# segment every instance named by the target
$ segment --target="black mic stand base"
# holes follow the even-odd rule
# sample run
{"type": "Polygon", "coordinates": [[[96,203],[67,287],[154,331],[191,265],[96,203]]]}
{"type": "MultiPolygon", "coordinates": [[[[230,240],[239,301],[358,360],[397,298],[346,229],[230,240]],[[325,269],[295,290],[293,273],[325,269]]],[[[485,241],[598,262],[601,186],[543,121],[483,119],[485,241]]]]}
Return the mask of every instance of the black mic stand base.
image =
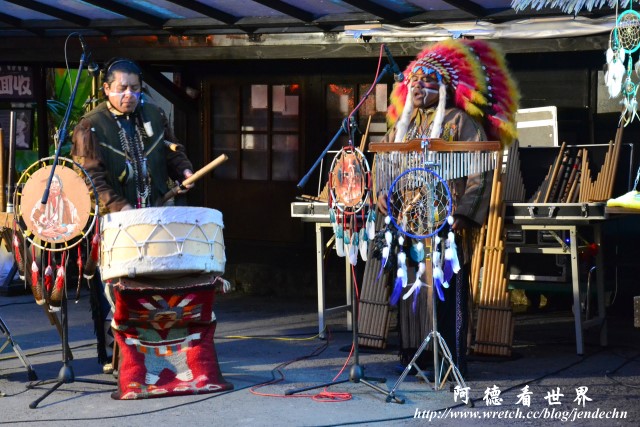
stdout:
{"type": "Polygon", "coordinates": [[[68,336],[68,300],[66,287],[62,293],[60,312],[62,327],[62,342],[63,364],[56,379],[46,380],[28,384],[26,388],[32,389],[40,385],[53,383],[53,386],[37,399],[29,404],[29,409],[34,409],[47,397],[64,384],[70,384],[76,382],[117,386],[116,382],[112,381],[85,379],[76,379],[70,361],[72,358],[70,354],[68,336]]]}
{"type": "MultiPolygon", "coordinates": [[[[297,389],[291,389],[284,392],[286,396],[306,391],[349,382],[363,384],[385,395],[389,395],[388,391],[383,389],[372,382],[383,383],[387,382],[385,378],[368,377],[364,375],[364,367],[359,362],[358,326],[358,299],[356,298],[355,285],[356,284],[352,283],[351,290],[351,312],[353,313],[352,342],[354,350],[354,362],[350,370],[349,379],[335,381],[313,386],[297,389]]],[[[398,399],[394,399],[399,403],[405,403],[398,399]]]]}
{"type": "Polygon", "coordinates": [[[47,397],[64,384],[70,384],[76,382],[116,386],[116,382],[111,381],[84,379],[76,379],[72,367],[68,362],[65,361],[59,372],[57,379],[46,380],[36,383],[32,383],[26,386],[29,390],[41,385],[53,383],[53,386],[37,399],[29,404],[29,409],[34,409],[47,397]]]}

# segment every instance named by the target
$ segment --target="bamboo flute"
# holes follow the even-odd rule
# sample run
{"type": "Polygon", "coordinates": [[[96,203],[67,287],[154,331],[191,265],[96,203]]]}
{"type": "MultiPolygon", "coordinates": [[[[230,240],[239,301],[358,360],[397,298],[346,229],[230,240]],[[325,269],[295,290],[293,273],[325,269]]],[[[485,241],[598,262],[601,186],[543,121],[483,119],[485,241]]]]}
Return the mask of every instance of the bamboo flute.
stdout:
{"type": "Polygon", "coordinates": [[[562,161],[562,157],[564,153],[566,145],[566,142],[563,142],[553,167],[552,173],[549,179],[549,185],[548,185],[543,199],[543,203],[547,203],[549,200],[550,194],[552,190],[554,181],[555,181],[562,161]]]}

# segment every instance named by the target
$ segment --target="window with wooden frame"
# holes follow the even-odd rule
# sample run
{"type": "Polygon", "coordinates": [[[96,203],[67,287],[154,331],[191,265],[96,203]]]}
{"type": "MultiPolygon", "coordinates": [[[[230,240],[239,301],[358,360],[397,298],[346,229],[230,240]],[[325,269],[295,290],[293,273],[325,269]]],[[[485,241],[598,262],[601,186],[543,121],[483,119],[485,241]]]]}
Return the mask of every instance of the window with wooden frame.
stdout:
{"type": "MultiPolygon", "coordinates": [[[[357,123],[356,140],[352,142],[356,148],[360,147],[362,137],[367,131],[367,125],[371,116],[371,121],[368,131],[368,141],[378,142],[386,132],[386,114],[388,102],[388,85],[384,83],[379,83],[368,94],[371,84],[347,84],[327,83],[326,88],[326,94],[327,120],[326,127],[328,131],[338,132],[344,121],[359,103],[363,101],[354,117],[357,123]],[[361,101],[366,94],[366,100],[361,101]]],[[[340,144],[333,145],[338,148],[348,143],[348,135],[344,132],[339,138],[340,144]]],[[[334,135],[327,135],[329,139],[334,135]]]]}
{"type": "Polygon", "coordinates": [[[277,181],[296,181],[299,177],[299,158],[301,121],[300,112],[300,84],[245,84],[240,85],[212,86],[211,91],[211,116],[212,153],[214,158],[223,153],[229,155],[229,160],[215,170],[215,176],[219,179],[277,181]]]}

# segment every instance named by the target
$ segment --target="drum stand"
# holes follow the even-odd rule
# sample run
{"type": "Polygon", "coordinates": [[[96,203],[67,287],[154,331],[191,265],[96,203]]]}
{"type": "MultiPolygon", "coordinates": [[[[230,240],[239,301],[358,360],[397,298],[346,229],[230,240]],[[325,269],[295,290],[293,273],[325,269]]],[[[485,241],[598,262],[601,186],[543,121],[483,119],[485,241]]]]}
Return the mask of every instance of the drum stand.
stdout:
{"type": "MultiPolygon", "coordinates": [[[[385,383],[386,378],[380,378],[368,377],[364,375],[364,367],[360,364],[359,359],[358,328],[358,303],[355,291],[355,283],[352,283],[351,294],[353,320],[352,331],[352,339],[354,350],[354,362],[350,370],[349,378],[343,380],[331,382],[304,388],[287,390],[284,395],[290,395],[314,389],[345,383],[349,381],[363,384],[387,396],[388,392],[372,382],[385,383]]],[[[399,403],[401,403],[396,397],[388,397],[387,399],[394,399],[399,403]]]]}
{"type": "MultiPolygon", "coordinates": [[[[420,355],[427,347],[430,341],[433,340],[434,381],[434,390],[441,390],[450,374],[452,374],[458,386],[462,389],[468,389],[458,368],[453,361],[451,353],[444,339],[437,329],[436,293],[432,282],[432,322],[433,328],[425,338],[411,360],[407,365],[399,378],[389,392],[386,401],[390,402],[392,399],[399,403],[405,403],[404,399],[399,399],[395,393],[397,389],[409,373],[412,367],[416,369],[418,373],[426,383],[431,382],[416,362],[420,355]],[[449,365],[447,370],[441,380],[441,363],[444,365],[445,359],[449,365]],[[440,352],[444,360],[440,361],[440,352]]],[[[470,399],[466,405],[473,407],[473,403],[470,399]]],[[[431,251],[432,255],[434,251],[433,242],[431,251]]]]}
{"type": "Polygon", "coordinates": [[[74,374],[73,369],[70,363],[72,359],[69,348],[68,333],[68,300],[66,287],[65,285],[61,299],[61,308],[60,312],[62,327],[62,349],[63,365],[60,370],[57,379],[48,380],[35,383],[28,384],[27,388],[31,389],[43,384],[52,383],[54,385],[40,397],[31,403],[28,408],[35,409],[41,401],[42,401],[62,385],[77,382],[115,386],[118,385],[113,381],[109,381],[86,379],[77,379],[74,374]]]}
{"type": "Polygon", "coordinates": [[[13,339],[12,335],[3,319],[0,316],[0,332],[4,335],[6,340],[5,343],[0,346],[0,353],[10,344],[18,357],[24,366],[27,370],[29,380],[33,381],[37,379],[37,376],[31,365],[20,347],[13,339]]]}

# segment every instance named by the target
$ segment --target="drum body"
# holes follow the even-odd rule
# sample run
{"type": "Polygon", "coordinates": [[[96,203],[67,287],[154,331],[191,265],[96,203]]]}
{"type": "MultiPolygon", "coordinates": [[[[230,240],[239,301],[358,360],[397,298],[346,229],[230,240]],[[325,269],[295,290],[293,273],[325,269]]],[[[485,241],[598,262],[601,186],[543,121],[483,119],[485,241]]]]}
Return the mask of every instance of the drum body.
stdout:
{"type": "Polygon", "coordinates": [[[174,277],[197,273],[224,273],[226,259],[223,232],[222,214],[217,210],[200,207],[171,207],[146,208],[107,214],[101,220],[101,251],[100,264],[102,279],[107,280],[122,277],[174,277]]]}

